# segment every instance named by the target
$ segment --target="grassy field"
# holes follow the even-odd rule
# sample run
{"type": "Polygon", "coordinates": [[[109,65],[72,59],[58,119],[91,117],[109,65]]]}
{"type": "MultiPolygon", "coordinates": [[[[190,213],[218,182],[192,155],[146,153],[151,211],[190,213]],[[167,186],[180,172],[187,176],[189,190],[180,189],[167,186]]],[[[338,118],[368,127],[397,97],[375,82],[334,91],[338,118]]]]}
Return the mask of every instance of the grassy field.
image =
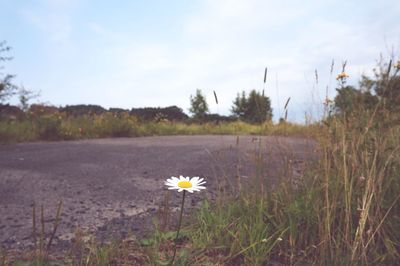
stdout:
{"type": "Polygon", "coordinates": [[[282,135],[287,134],[291,135],[304,136],[311,133],[310,127],[291,123],[282,123],[278,124],[266,123],[261,125],[251,124],[239,121],[235,122],[205,123],[202,124],[196,123],[171,122],[166,120],[150,122],[141,122],[134,116],[127,113],[117,114],[107,113],[100,115],[87,115],[76,117],[69,117],[62,113],[55,113],[53,114],[34,116],[29,116],[25,119],[21,120],[5,121],[0,121],[0,143],[7,143],[46,140],[71,140],[97,138],[118,137],[131,137],[161,135],[187,135],[210,134],[251,134],[274,135],[282,135]]]}

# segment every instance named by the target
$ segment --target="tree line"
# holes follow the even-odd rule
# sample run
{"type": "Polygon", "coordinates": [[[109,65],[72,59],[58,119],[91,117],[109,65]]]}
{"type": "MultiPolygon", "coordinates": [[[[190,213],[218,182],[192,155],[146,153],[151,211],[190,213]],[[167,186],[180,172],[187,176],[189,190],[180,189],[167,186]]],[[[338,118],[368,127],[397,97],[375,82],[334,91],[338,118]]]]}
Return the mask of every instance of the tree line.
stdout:
{"type": "MultiPolygon", "coordinates": [[[[272,120],[272,113],[271,102],[269,98],[262,93],[255,90],[251,90],[247,95],[245,91],[238,93],[235,99],[232,104],[231,111],[231,119],[234,120],[239,119],[246,122],[253,123],[261,123],[272,120]]],[[[219,116],[216,114],[210,114],[208,104],[205,97],[200,89],[197,89],[195,95],[190,95],[190,102],[191,106],[189,111],[192,115],[194,119],[196,119],[201,122],[207,120],[207,117],[214,115],[215,116],[219,116]]],[[[217,96],[214,91],[215,100],[218,104],[217,96]]]]}

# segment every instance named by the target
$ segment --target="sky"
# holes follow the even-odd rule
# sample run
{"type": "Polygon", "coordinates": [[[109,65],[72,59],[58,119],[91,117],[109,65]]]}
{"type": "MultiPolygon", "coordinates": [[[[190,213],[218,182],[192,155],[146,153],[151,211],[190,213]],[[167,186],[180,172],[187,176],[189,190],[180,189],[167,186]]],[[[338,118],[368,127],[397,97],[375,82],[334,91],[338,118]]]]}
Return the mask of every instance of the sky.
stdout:
{"type": "Polygon", "coordinates": [[[35,101],[60,106],[79,104],[97,104],[106,108],[117,107],[129,109],[133,107],[162,107],[177,105],[187,112],[190,106],[190,97],[199,88],[206,96],[211,112],[227,115],[238,92],[262,89],[271,100],[275,120],[282,116],[284,103],[290,97],[288,120],[296,122],[304,122],[305,113],[316,119],[321,113],[320,104],[324,98],[328,87],[328,96],[333,99],[337,84],[335,77],[341,70],[341,63],[347,59],[346,71],[350,76],[348,83],[356,86],[361,74],[370,74],[381,54],[385,57],[392,55],[398,58],[400,50],[400,0],[369,1],[313,0],[296,1],[242,0],[153,0],[143,1],[125,0],[116,1],[96,0],[0,0],[0,40],[7,40],[13,60],[5,63],[2,72],[16,74],[15,83],[33,91],[40,91],[40,97],[35,101]],[[265,66],[269,68],[267,79],[263,84],[265,66]],[[220,103],[215,103],[213,93],[215,89],[220,103]],[[333,59],[334,63],[333,75],[329,74],[333,59]],[[318,73],[318,83],[315,77],[315,69],[318,73]]]}

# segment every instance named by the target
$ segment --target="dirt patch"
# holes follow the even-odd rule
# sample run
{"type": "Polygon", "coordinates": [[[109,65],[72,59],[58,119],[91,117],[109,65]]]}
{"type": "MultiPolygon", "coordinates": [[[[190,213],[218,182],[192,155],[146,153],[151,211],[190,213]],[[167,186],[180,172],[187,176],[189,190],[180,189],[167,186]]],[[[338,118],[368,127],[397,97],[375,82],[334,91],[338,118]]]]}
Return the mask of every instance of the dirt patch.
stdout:
{"type": "MultiPolygon", "coordinates": [[[[169,137],[154,137],[86,140],[80,141],[27,143],[0,146],[0,244],[4,249],[32,247],[32,205],[36,203],[39,218],[39,206],[43,205],[46,231],[51,232],[58,201],[63,200],[61,221],[56,237],[56,245],[67,246],[73,236],[74,229],[78,227],[102,239],[123,237],[129,234],[143,235],[152,225],[152,219],[163,201],[166,190],[163,183],[167,177],[180,175],[205,177],[207,183],[207,190],[189,196],[187,207],[193,207],[203,198],[213,198],[217,192],[218,184],[234,188],[239,175],[241,182],[246,182],[256,169],[256,157],[259,152],[263,155],[264,175],[272,185],[281,174],[282,166],[287,163],[292,164],[293,172],[288,174],[298,174],[304,161],[314,157],[314,141],[298,138],[240,136],[238,140],[236,136],[171,136],[169,137]]],[[[170,207],[178,207],[181,194],[171,192],[170,207]]]]}

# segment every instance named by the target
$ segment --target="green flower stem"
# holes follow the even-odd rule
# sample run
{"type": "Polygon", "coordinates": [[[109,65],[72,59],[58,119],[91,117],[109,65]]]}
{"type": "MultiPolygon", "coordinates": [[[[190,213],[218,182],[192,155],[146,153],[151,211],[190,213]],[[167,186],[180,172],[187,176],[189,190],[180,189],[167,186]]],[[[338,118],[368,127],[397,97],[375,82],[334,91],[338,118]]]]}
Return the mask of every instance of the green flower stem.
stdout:
{"type": "Polygon", "coordinates": [[[175,259],[177,248],[177,243],[181,226],[182,219],[183,215],[184,204],[185,200],[185,195],[186,191],[184,189],[183,191],[183,195],[182,199],[181,208],[180,216],[178,226],[176,237],[174,243],[174,252],[173,257],[171,261],[170,265],[173,265],[175,259]]]}

